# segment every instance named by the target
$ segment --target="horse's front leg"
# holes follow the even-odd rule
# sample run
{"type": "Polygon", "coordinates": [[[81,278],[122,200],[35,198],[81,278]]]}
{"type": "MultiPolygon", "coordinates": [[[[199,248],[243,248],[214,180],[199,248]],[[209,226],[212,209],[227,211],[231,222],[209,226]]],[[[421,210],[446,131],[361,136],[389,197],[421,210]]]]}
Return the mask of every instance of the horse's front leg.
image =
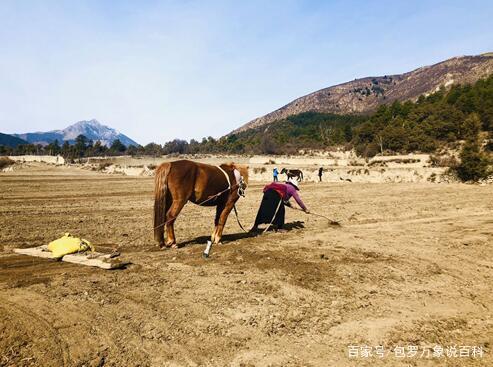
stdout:
{"type": "MultiPolygon", "coordinates": [[[[235,203],[235,201],[228,201],[224,207],[223,208],[218,217],[218,222],[217,222],[213,240],[211,241],[215,244],[217,244],[221,241],[223,231],[228,217],[235,203]]],[[[216,212],[216,216],[217,218],[217,214],[216,212]]]]}
{"type": "Polygon", "coordinates": [[[214,244],[219,242],[220,241],[215,242],[216,236],[217,236],[218,226],[220,219],[221,214],[225,207],[225,203],[221,203],[216,206],[216,213],[214,223],[214,229],[211,235],[211,242],[214,243],[214,244]]]}

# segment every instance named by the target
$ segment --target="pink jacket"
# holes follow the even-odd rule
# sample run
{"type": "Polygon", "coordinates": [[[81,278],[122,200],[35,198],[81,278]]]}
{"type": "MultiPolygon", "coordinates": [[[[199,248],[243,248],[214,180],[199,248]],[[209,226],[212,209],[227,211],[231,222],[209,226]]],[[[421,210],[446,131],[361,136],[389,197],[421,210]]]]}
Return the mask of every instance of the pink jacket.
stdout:
{"type": "Polygon", "coordinates": [[[288,201],[292,196],[299,206],[304,210],[306,210],[306,206],[301,199],[295,187],[289,184],[285,183],[273,182],[273,183],[266,185],[263,190],[264,193],[269,190],[272,189],[279,193],[284,201],[288,201]]]}

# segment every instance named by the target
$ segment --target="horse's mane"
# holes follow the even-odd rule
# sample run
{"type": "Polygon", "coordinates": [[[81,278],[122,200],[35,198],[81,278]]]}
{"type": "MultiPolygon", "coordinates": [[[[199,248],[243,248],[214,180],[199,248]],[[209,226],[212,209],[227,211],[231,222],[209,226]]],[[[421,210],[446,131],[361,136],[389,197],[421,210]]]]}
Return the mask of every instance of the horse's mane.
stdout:
{"type": "Polygon", "coordinates": [[[222,166],[226,166],[231,169],[236,169],[239,171],[245,182],[246,183],[248,183],[248,166],[246,165],[241,164],[237,164],[233,162],[229,162],[221,165],[222,166]]]}

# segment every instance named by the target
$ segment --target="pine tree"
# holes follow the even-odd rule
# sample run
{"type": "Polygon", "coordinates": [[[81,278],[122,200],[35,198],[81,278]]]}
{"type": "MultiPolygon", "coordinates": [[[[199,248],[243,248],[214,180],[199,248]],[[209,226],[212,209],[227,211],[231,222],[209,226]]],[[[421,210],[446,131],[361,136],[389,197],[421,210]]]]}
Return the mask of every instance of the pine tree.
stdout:
{"type": "Polygon", "coordinates": [[[456,168],[457,176],[463,181],[473,181],[475,182],[481,179],[488,177],[489,173],[488,167],[489,161],[485,154],[481,152],[480,145],[477,138],[475,139],[471,139],[466,142],[460,154],[461,163],[456,168]]]}
{"type": "Polygon", "coordinates": [[[126,147],[119,139],[115,139],[112,143],[110,149],[112,152],[117,153],[123,153],[126,149],[126,147]]]}

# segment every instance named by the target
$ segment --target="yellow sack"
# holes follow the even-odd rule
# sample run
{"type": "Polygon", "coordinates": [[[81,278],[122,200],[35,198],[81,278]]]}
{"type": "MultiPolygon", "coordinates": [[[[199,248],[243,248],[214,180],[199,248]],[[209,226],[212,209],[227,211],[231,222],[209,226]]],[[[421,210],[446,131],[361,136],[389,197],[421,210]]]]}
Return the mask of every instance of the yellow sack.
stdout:
{"type": "Polygon", "coordinates": [[[65,233],[64,236],[49,243],[48,248],[51,251],[54,258],[60,258],[65,255],[74,253],[79,252],[83,252],[89,250],[94,251],[94,249],[90,242],[86,240],[80,238],[74,237],[69,233],[65,233]]]}

